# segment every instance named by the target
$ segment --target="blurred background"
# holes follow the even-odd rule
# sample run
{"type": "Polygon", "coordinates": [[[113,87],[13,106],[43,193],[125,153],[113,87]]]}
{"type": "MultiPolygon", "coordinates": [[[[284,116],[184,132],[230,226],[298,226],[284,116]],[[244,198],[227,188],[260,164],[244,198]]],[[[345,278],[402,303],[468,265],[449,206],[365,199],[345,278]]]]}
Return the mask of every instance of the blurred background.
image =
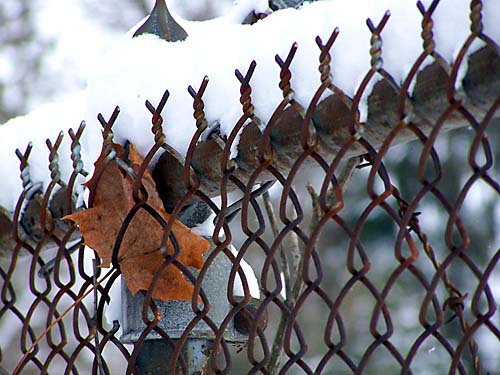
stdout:
{"type": "MultiPolygon", "coordinates": [[[[107,1],[87,0],[70,0],[62,2],[57,0],[5,0],[0,3],[0,123],[18,115],[27,113],[41,104],[58,100],[85,87],[87,74],[96,58],[116,39],[122,36],[148,14],[154,4],[154,0],[111,0],[107,1]]],[[[201,20],[213,18],[225,14],[233,4],[231,0],[172,0],[168,2],[171,10],[188,20],[201,20]]]]}

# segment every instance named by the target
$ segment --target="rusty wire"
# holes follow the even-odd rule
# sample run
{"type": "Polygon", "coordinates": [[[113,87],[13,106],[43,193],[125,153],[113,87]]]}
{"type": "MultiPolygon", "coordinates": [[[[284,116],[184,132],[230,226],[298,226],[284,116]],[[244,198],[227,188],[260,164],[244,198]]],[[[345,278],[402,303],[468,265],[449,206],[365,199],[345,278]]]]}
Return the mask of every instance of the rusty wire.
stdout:
{"type": "MultiPolygon", "coordinates": [[[[69,181],[62,181],[58,167],[58,151],[63,135],[48,143],[51,183],[44,188],[31,180],[29,161],[31,145],[18,153],[23,191],[8,223],[2,226],[2,254],[10,254],[0,265],[2,279],[0,321],[16,327],[13,342],[1,342],[0,363],[22,374],[41,373],[93,374],[140,373],[142,351],[154,336],[170,349],[168,372],[189,373],[191,359],[183,349],[194,338],[205,338],[196,333],[200,323],[209,330],[207,373],[319,374],[422,373],[431,369],[452,374],[493,373],[500,370],[499,357],[488,363],[491,342],[500,353],[498,294],[499,250],[493,221],[481,223],[489,229],[491,250],[479,248],[470,213],[463,206],[475,186],[486,185],[499,203],[500,184],[495,150],[499,148],[500,134],[493,126],[500,106],[498,87],[499,48],[483,31],[481,21],[482,1],[471,0],[471,33],[450,68],[434,49],[432,14],[440,3],[436,0],[426,10],[421,1],[423,51],[400,85],[384,69],[382,31],[390,16],[387,12],[377,24],[367,21],[371,35],[371,67],[352,99],[332,83],[330,65],[336,62],[330,51],[339,32],[336,28],[325,43],[317,37],[320,79],[316,93],[307,109],[294,100],[291,68],[298,45],[293,44],[287,57],[276,56],[283,98],[265,128],[253,111],[251,79],[257,63],[251,62],[246,73],[234,72],[240,86],[242,115],[231,133],[223,137],[205,118],[203,95],[210,82],[206,76],[197,90],[189,86],[197,129],[184,158],[168,145],[162,129],[171,125],[161,114],[168,101],[168,90],[155,106],[147,100],[145,109],[152,114],[151,132],[156,142],[137,171],[113,144],[113,125],[120,113],[117,107],[108,121],[99,116],[103,129],[103,162],[92,180],[96,187],[107,163],[116,163],[134,179],[133,205],[115,241],[112,275],[101,285],[96,284],[103,271],[98,267],[89,268],[85,260],[91,250],[83,247],[78,228],[61,218],[77,209],[73,196],[78,175],[87,175],[80,159],[80,139],[86,128],[83,123],[76,132],[70,131],[73,168],[69,181]],[[194,286],[193,300],[186,302],[191,315],[182,332],[172,333],[162,325],[162,302],[152,298],[152,288],[143,292],[140,318],[144,326],[132,343],[121,340],[119,322],[106,322],[104,309],[113,302],[109,292],[119,275],[118,253],[129,224],[139,210],[146,210],[164,229],[162,252],[166,260],[153,277],[153,287],[166,267],[177,267],[194,286]],[[185,267],[177,258],[180,250],[172,230],[173,224],[193,202],[202,202],[216,214],[211,249],[199,273],[185,267]],[[239,276],[246,295],[240,299],[227,292],[225,315],[218,321],[209,312],[214,308],[204,281],[221,256],[232,263],[226,276],[229,291],[239,276]],[[142,178],[156,153],[162,153],[153,173],[161,199],[172,216],[166,221],[148,203],[142,178]],[[256,269],[263,298],[252,302],[247,277],[239,265],[243,258],[261,265],[256,269]],[[456,78],[472,42],[480,38],[485,45],[470,58],[462,92],[457,92],[456,78]],[[450,165],[438,142],[444,140],[468,161],[457,171],[446,170],[450,165]],[[407,180],[399,181],[398,163],[390,152],[395,145],[414,138],[404,155],[407,180]],[[359,105],[367,87],[376,76],[380,77],[368,99],[368,120],[360,123],[359,105]],[[267,193],[264,202],[255,194],[255,187],[270,181],[281,187],[272,202],[267,193]],[[405,292],[413,297],[412,322],[402,322],[405,305],[405,292]],[[466,177],[452,194],[444,183],[456,172],[466,177]],[[322,181],[308,188],[301,174],[312,168],[322,181]],[[427,222],[436,206],[442,218],[432,235],[427,222]],[[369,237],[366,231],[378,221],[391,230],[379,229],[380,236],[369,237]],[[470,129],[455,136],[444,132],[459,124],[470,129]],[[247,323],[242,335],[235,334],[234,321],[247,323]],[[230,156],[236,138],[241,137],[236,159],[230,156]],[[450,141],[457,137],[469,143],[467,149],[450,141]],[[237,207],[230,204],[234,190],[240,193],[237,207]],[[440,356],[430,368],[427,363],[435,350],[440,356]],[[94,302],[80,299],[93,288],[94,302]],[[73,303],[72,312],[60,320],[62,312],[73,303]],[[176,250],[170,255],[166,250],[169,240],[176,250]],[[231,253],[230,244],[238,244],[238,254],[231,253]],[[422,69],[423,62],[430,57],[435,61],[422,69]],[[410,95],[410,84],[416,79],[415,91],[410,95]],[[320,101],[326,91],[335,94],[320,101]],[[230,224],[239,207],[242,213],[230,224]],[[61,190],[61,201],[53,198],[61,190]],[[232,347],[239,344],[239,355],[232,347]],[[357,182],[346,187],[351,178],[357,182]]],[[[91,194],[87,206],[92,207],[94,198],[91,194]]]]}

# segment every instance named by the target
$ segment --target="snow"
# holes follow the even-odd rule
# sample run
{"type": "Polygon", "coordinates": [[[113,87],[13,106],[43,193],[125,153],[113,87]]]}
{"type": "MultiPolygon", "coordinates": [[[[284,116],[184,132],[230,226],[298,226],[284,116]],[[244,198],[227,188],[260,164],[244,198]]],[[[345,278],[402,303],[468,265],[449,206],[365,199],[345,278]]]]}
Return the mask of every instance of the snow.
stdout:
{"type": "MultiPolygon", "coordinates": [[[[3,179],[0,197],[0,205],[12,213],[22,191],[22,185],[20,175],[20,162],[14,151],[18,147],[23,155],[29,142],[32,142],[33,147],[29,159],[31,177],[34,182],[41,183],[46,187],[50,181],[50,173],[48,169],[49,159],[49,149],[45,143],[48,138],[54,144],[61,130],[65,135],[59,150],[60,169],[63,181],[68,181],[69,177],[72,172],[71,147],[71,140],[68,134],[68,128],[77,129],[84,115],[83,110],[84,97],[82,93],[69,97],[64,102],[46,104],[24,116],[13,119],[0,127],[0,137],[2,141],[0,171],[0,175],[10,177],[3,179]]],[[[90,162],[89,157],[84,156],[85,160],[90,162]]],[[[87,154],[83,149],[82,153],[87,154]]],[[[77,182],[76,186],[81,187],[77,182]]]]}
{"type": "MultiPolygon", "coordinates": [[[[258,64],[251,82],[256,115],[266,124],[282,97],[279,87],[279,67],[274,60],[275,53],[285,58],[293,43],[298,42],[298,50],[292,66],[292,86],[295,90],[295,99],[306,108],[319,85],[318,59],[319,51],[314,42],[315,35],[320,35],[325,41],[335,27],[339,27],[340,34],[332,49],[333,62],[332,66],[333,82],[350,96],[354,96],[361,81],[370,68],[369,43],[371,34],[365,24],[366,17],[370,17],[376,25],[388,8],[391,12],[391,17],[382,33],[384,67],[398,82],[402,81],[421,51],[421,15],[412,1],[380,1],[358,0],[353,13],[353,4],[335,0],[305,4],[301,10],[289,9],[276,12],[252,26],[223,22],[181,22],[191,36],[185,42],[167,43],[149,34],[132,40],[124,39],[103,59],[103,63],[89,81],[89,116],[99,112],[110,114],[116,103],[123,109],[115,128],[119,141],[130,140],[144,153],[152,146],[152,137],[147,133],[150,115],[143,107],[146,99],[156,103],[166,88],[171,94],[164,111],[167,141],[181,153],[185,153],[196,126],[192,115],[192,100],[186,89],[190,85],[197,89],[206,74],[210,80],[204,96],[206,117],[209,123],[220,122],[222,135],[228,135],[242,114],[239,99],[239,84],[233,74],[235,67],[244,73],[254,58],[258,64]]],[[[450,63],[469,34],[468,0],[441,3],[435,13],[437,51],[450,63]]],[[[490,11],[483,16],[488,26],[495,14],[500,14],[500,8],[490,6],[490,11]]],[[[490,27],[490,35],[496,40],[500,40],[500,28],[490,27]]],[[[366,118],[366,108],[360,108],[362,119],[366,118]]]]}
{"type": "Polygon", "coordinates": [[[214,220],[216,216],[213,212],[205,221],[199,224],[192,228],[193,232],[200,236],[206,237],[208,238],[212,236],[214,231],[215,225],[213,224],[213,220],[214,220]]]}
{"type": "Polygon", "coordinates": [[[282,287],[280,294],[285,301],[287,299],[286,286],[285,277],[283,271],[282,273],[281,271],[280,276],[282,287]]]}
{"type": "MultiPolygon", "coordinates": [[[[385,69],[398,81],[402,81],[422,51],[421,16],[415,5],[416,0],[340,0],[320,1],[305,5],[299,10],[288,9],[274,13],[252,26],[238,24],[253,10],[268,13],[266,0],[242,0],[224,16],[206,22],[189,22],[176,17],[191,36],[184,42],[168,43],[150,35],[130,39],[141,22],[122,38],[102,28],[92,19],[74,22],[78,18],[72,6],[78,1],[47,0],[39,13],[39,22],[44,24],[45,38],[57,37],[59,41],[52,56],[43,63],[50,70],[44,76],[53,77],[65,73],[56,103],[44,104],[27,115],[10,121],[0,127],[0,177],[0,206],[12,212],[22,191],[18,158],[14,155],[17,147],[23,152],[30,141],[34,144],[30,160],[32,179],[46,187],[50,180],[46,139],[55,140],[62,130],[65,136],[59,152],[63,180],[67,180],[71,169],[69,128],[77,129],[82,119],[87,122],[82,151],[85,167],[90,173],[101,148],[101,127],[95,118],[100,111],[107,119],[117,104],[122,108],[114,130],[117,141],[131,140],[144,155],[151,148],[153,139],[150,129],[150,115],[143,104],[147,98],[155,105],[167,88],[171,94],[164,111],[167,142],[183,154],[195,130],[191,97],[186,90],[189,84],[197,90],[206,74],[210,80],[204,97],[207,120],[211,123],[219,121],[223,135],[228,135],[241,114],[239,99],[239,84],[233,74],[236,67],[244,74],[253,59],[258,63],[252,81],[252,98],[256,113],[265,125],[283,96],[278,87],[280,69],[273,59],[277,53],[284,59],[293,43],[298,42],[298,50],[291,68],[295,99],[306,108],[319,85],[318,59],[319,51],[313,39],[319,34],[325,42],[336,26],[340,33],[331,51],[333,83],[351,97],[355,94],[361,81],[370,68],[370,34],[365,22],[369,16],[376,26],[387,9],[392,14],[382,34],[382,54],[385,69]],[[89,86],[81,92],[67,97],[66,92],[82,89],[86,80],[89,86]],[[57,21],[49,10],[58,8],[57,21]]],[[[448,62],[452,62],[469,33],[469,0],[442,0],[433,15],[436,50],[448,62]]],[[[485,0],[483,15],[484,33],[500,44],[500,1],[485,0]]],[[[121,318],[120,281],[116,279],[111,292],[113,303],[107,308],[106,315],[109,322],[121,318]]],[[[240,264],[246,277],[252,298],[260,298],[260,288],[252,267],[242,259],[240,264]]],[[[16,72],[11,52],[0,55],[0,76],[14,76],[16,72]]],[[[15,332],[7,328],[16,317],[10,316],[2,325],[2,340],[8,343],[15,332]]],[[[236,275],[233,291],[234,296],[244,296],[241,278],[236,275]]],[[[367,118],[366,100],[369,89],[362,98],[361,121],[367,118]]],[[[27,99],[29,108],[38,106],[44,98],[40,94],[34,99],[27,99]]],[[[212,236],[211,220],[197,230],[212,236]]],[[[456,86],[460,90],[460,79],[466,71],[467,61],[463,61],[456,86]]],[[[24,294],[18,305],[29,306],[31,300],[28,294],[24,294]]],[[[10,103],[26,99],[21,96],[9,93],[10,103]]],[[[277,195],[282,187],[276,183],[272,193],[277,195]]],[[[497,275],[491,278],[490,286],[498,285],[497,275]]],[[[468,53],[474,52],[482,43],[475,43],[468,53]]],[[[282,297],[286,297],[282,274],[282,297]]],[[[498,297],[500,288],[493,288],[493,293],[498,297]]],[[[432,0],[423,0],[426,8],[432,0]]],[[[428,58],[422,67],[434,61],[428,58]]],[[[231,246],[232,253],[237,256],[237,250],[231,246]]],[[[18,269],[28,269],[22,264],[18,269]]]]}
{"type": "MultiPolygon", "coordinates": [[[[92,68],[94,58],[83,59],[79,68],[88,72],[88,85],[85,92],[60,104],[50,105],[0,127],[0,137],[7,140],[1,151],[2,163],[0,173],[5,176],[14,176],[3,183],[0,205],[12,211],[21,190],[17,159],[14,155],[15,148],[24,148],[28,140],[33,140],[34,154],[30,159],[35,181],[48,182],[46,137],[55,138],[61,129],[66,133],[68,127],[76,128],[83,118],[88,123],[83,141],[85,167],[90,171],[100,151],[101,127],[96,118],[99,112],[107,119],[117,104],[122,110],[114,127],[115,141],[122,143],[129,140],[145,155],[154,143],[150,128],[151,115],[144,105],[146,98],[156,105],[167,88],[171,94],[164,110],[164,130],[169,144],[184,155],[195,129],[191,97],[186,90],[190,84],[196,91],[206,75],[210,79],[204,97],[206,118],[210,125],[219,122],[222,135],[228,135],[242,114],[239,98],[239,83],[233,74],[235,69],[246,72],[252,60],[258,62],[252,80],[252,98],[256,113],[264,127],[283,97],[278,85],[280,68],[273,59],[276,54],[285,59],[292,44],[297,43],[298,49],[291,67],[295,99],[306,108],[320,83],[318,68],[319,50],[313,40],[318,34],[325,42],[336,26],[340,33],[331,51],[333,83],[350,96],[354,96],[363,78],[370,69],[370,33],[365,21],[369,16],[376,26],[388,9],[392,14],[382,33],[384,68],[400,83],[422,50],[421,29],[421,16],[413,0],[398,1],[392,0],[359,0],[348,3],[342,0],[321,1],[305,4],[300,10],[288,9],[273,13],[253,26],[238,24],[253,8],[267,13],[267,1],[242,0],[227,15],[205,22],[188,22],[176,17],[190,35],[186,41],[170,43],[149,34],[130,39],[130,34],[114,42],[112,47],[99,57],[100,62],[92,68]]],[[[436,51],[450,63],[469,34],[469,5],[467,0],[441,1],[434,14],[436,51]]],[[[500,29],[495,22],[500,14],[500,3],[491,0],[486,2],[483,17],[486,33],[500,43],[500,29]]],[[[366,118],[366,91],[360,109],[362,121],[366,118]]],[[[100,35],[89,34],[89,39],[96,40],[100,35]]],[[[67,154],[67,137],[62,152],[67,154]]],[[[65,48],[79,49],[64,42],[65,48]]],[[[61,166],[67,174],[69,164],[61,166]]],[[[68,158],[62,155],[61,162],[68,162],[68,158]]],[[[86,43],[84,50],[88,51],[91,44],[86,43]]],[[[476,43],[470,54],[481,45],[476,43]]],[[[96,55],[103,50],[101,43],[96,55]]],[[[76,28],[66,25],[67,30],[76,28]]]]}
{"type": "MultiPolygon", "coordinates": [[[[40,38],[47,41],[55,41],[44,54],[41,69],[46,80],[57,81],[57,90],[54,95],[53,99],[63,101],[67,93],[80,91],[85,86],[90,73],[105,49],[122,37],[121,32],[90,17],[82,17],[82,0],[67,0],[62,2],[58,0],[44,0],[42,4],[33,5],[36,10],[36,29],[40,38]],[[58,79],[61,75],[65,78],[58,79]]],[[[30,95],[28,102],[29,108],[34,109],[45,103],[47,99],[42,95],[35,92],[30,95]]],[[[54,85],[53,83],[45,83],[49,86],[54,85]]],[[[50,86],[48,90],[55,90],[50,86]]]]}
{"type": "MultiPolygon", "coordinates": [[[[252,267],[242,258],[239,264],[245,276],[249,291],[252,298],[256,299],[260,299],[260,288],[254,271],[252,267]]],[[[244,297],[245,295],[243,284],[241,278],[237,272],[234,280],[233,291],[233,295],[236,297],[244,297]]],[[[238,252],[234,246],[230,245],[230,249],[234,256],[238,256],[238,252]]]]}
{"type": "MultiPolygon", "coordinates": [[[[110,297],[110,303],[105,305],[104,314],[104,319],[103,323],[107,324],[107,329],[109,329],[113,326],[113,322],[117,320],[120,324],[120,327],[116,334],[119,338],[122,333],[123,312],[122,299],[122,277],[120,274],[114,281],[110,289],[108,294],[110,297]]],[[[91,251],[88,252],[91,253],[91,251]]]]}
{"type": "MultiPolygon", "coordinates": [[[[260,289],[258,281],[252,266],[243,259],[239,263],[245,275],[249,290],[251,296],[256,299],[260,299],[260,289]]],[[[202,223],[193,228],[192,227],[193,232],[201,236],[212,237],[215,227],[213,223],[216,214],[212,214],[202,223]]],[[[238,273],[236,273],[233,288],[233,295],[239,297],[244,297],[245,295],[242,280],[238,273]]],[[[228,247],[235,257],[238,256],[238,251],[232,244],[228,247]]]]}

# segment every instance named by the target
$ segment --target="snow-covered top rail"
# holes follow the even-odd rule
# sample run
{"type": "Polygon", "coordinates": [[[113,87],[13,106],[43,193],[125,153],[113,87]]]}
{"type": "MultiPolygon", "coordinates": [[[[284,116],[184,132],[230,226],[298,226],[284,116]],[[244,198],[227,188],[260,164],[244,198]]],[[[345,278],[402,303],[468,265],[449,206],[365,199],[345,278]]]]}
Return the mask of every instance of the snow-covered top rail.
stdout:
{"type": "MultiPolygon", "coordinates": [[[[500,96],[500,62],[498,46],[500,27],[490,28],[493,38],[484,33],[481,2],[470,3],[470,12],[451,11],[448,3],[433,1],[427,8],[420,1],[416,8],[421,14],[421,32],[399,39],[401,55],[392,55],[393,51],[389,51],[389,64],[384,58],[388,44],[395,48],[398,31],[390,27],[391,12],[384,12],[377,26],[367,20],[371,60],[359,57],[364,62],[352,61],[352,70],[344,69],[350,73],[339,78],[335,73],[335,63],[346,63],[343,57],[362,44],[363,37],[355,41],[350,51],[345,47],[339,51],[335,47],[342,35],[341,29],[335,29],[324,42],[320,36],[315,38],[317,46],[316,51],[306,48],[307,57],[299,54],[302,44],[292,43],[288,53],[276,55],[275,76],[281,78],[274,86],[280,88],[279,95],[254,94],[261,81],[255,78],[258,65],[254,60],[243,74],[236,70],[240,93],[239,100],[242,106],[237,118],[232,119],[230,128],[225,128],[223,120],[212,120],[208,115],[212,98],[207,93],[212,80],[204,79],[198,92],[191,89],[199,134],[191,138],[191,148],[184,162],[184,152],[170,149],[161,156],[155,168],[158,187],[167,206],[171,209],[183,198],[193,181],[199,182],[199,190],[209,196],[220,195],[220,182],[230,174],[243,183],[257,183],[275,179],[265,168],[270,165],[286,175],[304,154],[317,155],[335,165],[343,159],[418,138],[424,141],[426,136],[434,137],[441,131],[464,126],[478,127],[479,123],[470,120],[495,117],[499,115],[496,110],[500,96]],[[470,22],[462,19],[460,29],[454,29],[452,21],[436,29],[434,21],[441,14],[470,16],[470,22]],[[312,56],[319,57],[319,63],[308,60],[306,80],[302,69],[294,67],[312,56]],[[320,76],[319,84],[315,82],[314,70],[320,76]],[[370,61],[368,68],[361,68],[366,59],[370,61]],[[269,102],[257,102],[265,97],[269,102]],[[422,49],[415,46],[418,39],[422,49]],[[268,105],[268,110],[258,111],[268,105]],[[386,43],[386,35],[392,44],[386,43]],[[308,95],[300,97],[297,92],[308,95]]],[[[500,13],[500,8],[489,8],[488,18],[500,13]]],[[[309,157],[305,163],[321,165],[315,157],[309,157]]],[[[407,16],[409,21],[416,20],[407,14],[395,18],[401,22],[407,16]]],[[[404,9],[408,13],[412,6],[406,3],[404,9]]],[[[234,95],[226,103],[239,97],[234,95]]],[[[166,117],[168,134],[168,112],[166,117]]]]}

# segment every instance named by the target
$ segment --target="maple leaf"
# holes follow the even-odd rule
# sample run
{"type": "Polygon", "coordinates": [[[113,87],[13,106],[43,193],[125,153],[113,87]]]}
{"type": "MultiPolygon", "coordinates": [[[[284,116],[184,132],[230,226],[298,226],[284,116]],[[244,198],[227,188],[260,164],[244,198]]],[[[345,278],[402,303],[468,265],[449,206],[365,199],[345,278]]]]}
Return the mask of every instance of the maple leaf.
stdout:
{"type": "MultiPolygon", "coordinates": [[[[102,154],[95,164],[94,176],[85,184],[94,196],[93,207],[64,217],[77,223],[86,245],[95,250],[102,260],[101,267],[110,267],[116,239],[127,215],[136,204],[133,198],[134,179],[113,161],[104,163],[102,154]]],[[[134,296],[139,290],[149,290],[154,275],[166,260],[160,251],[163,235],[163,226],[144,209],[139,208],[127,228],[120,247],[117,259],[124,279],[128,288],[134,296]]],[[[172,231],[179,246],[179,253],[177,260],[185,266],[200,269],[203,265],[203,254],[211,247],[207,240],[197,235],[176,219],[172,231]]],[[[170,264],[163,271],[153,290],[152,297],[164,300],[188,300],[192,298],[193,286],[176,266],[170,264]]],[[[141,182],[147,193],[146,203],[154,209],[167,222],[170,216],[164,209],[163,204],[157,192],[151,173],[147,170],[144,174],[141,182]]],[[[143,159],[131,144],[129,155],[131,166],[137,174],[143,159]]],[[[167,246],[167,254],[174,254],[174,248],[169,240],[167,246]]],[[[124,154],[121,146],[115,145],[119,154],[124,154]]]]}

